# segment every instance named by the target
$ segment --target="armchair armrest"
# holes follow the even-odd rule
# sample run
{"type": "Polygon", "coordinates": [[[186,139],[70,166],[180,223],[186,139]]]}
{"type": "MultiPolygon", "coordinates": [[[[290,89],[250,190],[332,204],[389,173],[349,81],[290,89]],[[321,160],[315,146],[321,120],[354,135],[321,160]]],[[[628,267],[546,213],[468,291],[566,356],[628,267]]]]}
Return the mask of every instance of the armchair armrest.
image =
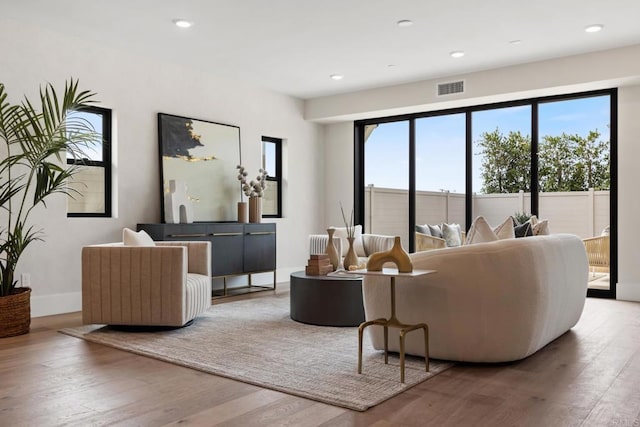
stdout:
{"type": "Polygon", "coordinates": [[[211,276],[211,243],[207,241],[157,241],[155,246],[181,246],[187,248],[188,266],[188,272],[193,273],[211,276]]]}
{"type": "Polygon", "coordinates": [[[446,242],[444,239],[427,235],[419,232],[415,232],[415,248],[416,252],[427,251],[435,249],[440,249],[446,247],[446,242]]]}
{"type": "MultiPolygon", "coordinates": [[[[309,254],[324,254],[328,243],[328,234],[313,234],[309,236],[309,254]]],[[[338,254],[342,257],[342,242],[340,238],[334,237],[333,242],[338,254]]]]}
{"type": "Polygon", "coordinates": [[[365,251],[366,255],[369,256],[377,252],[388,251],[393,247],[395,236],[372,234],[362,234],[363,244],[365,251]]]}

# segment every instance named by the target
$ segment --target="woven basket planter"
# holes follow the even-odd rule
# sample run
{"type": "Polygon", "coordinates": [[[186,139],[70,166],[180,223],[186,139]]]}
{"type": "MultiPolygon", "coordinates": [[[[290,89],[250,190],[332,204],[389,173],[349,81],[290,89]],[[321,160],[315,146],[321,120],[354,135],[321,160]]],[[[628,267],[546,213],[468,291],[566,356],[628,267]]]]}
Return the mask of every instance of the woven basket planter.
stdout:
{"type": "Polygon", "coordinates": [[[4,297],[0,297],[0,338],[25,334],[29,332],[31,318],[30,311],[30,300],[31,288],[16,288],[12,294],[4,297]]]}

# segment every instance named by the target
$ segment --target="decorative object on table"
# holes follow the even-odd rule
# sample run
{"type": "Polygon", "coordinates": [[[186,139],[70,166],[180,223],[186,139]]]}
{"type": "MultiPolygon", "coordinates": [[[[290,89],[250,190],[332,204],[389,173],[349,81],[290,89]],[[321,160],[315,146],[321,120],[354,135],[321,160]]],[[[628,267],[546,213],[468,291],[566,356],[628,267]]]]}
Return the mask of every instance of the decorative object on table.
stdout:
{"type": "Polygon", "coordinates": [[[165,201],[164,205],[165,211],[165,223],[193,223],[193,211],[191,202],[187,194],[187,185],[181,180],[169,180],[169,191],[165,195],[165,201]]]}
{"type": "Polygon", "coordinates": [[[341,203],[340,204],[341,212],[347,233],[348,249],[346,254],[343,260],[343,268],[346,270],[350,270],[350,267],[358,265],[358,258],[354,249],[355,232],[354,219],[354,212],[352,208],[351,214],[348,221],[341,203]]]}
{"type": "Polygon", "coordinates": [[[260,223],[262,218],[262,198],[267,185],[266,177],[268,176],[268,172],[262,168],[259,169],[259,173],[255,180],[247,181],[248,174],[243,165],[237,165],[238,175],[237,177],[240,182],[242,193],[249,198],[249,223],[260,223]]]}
{"type": "Polygon", "coordinates": [[[260,223],[262,219],[262,198],[257,196],[253,196],[249,198],[249,223],[260,223]]]}
{"type": "Polygon", "coordinates": [[[168,191],[170,180],[182,180],[188,187],[192,202],[193,220],[199,222],[222,221],[236,221],[236,203],[240,201],[232,169],[241,162],[240,153],[240,127],[167,114],[158,113],[158,123],[160,164],[161,210],[161,221],[165,222],[164,194],[168,191]]]}
{"type": "Polygon", "coordinates": [[[99,135],[89,122],[71,112],[84,110],[95,102],[93,98],[95,94],[78,90],[78,81],[71,78],[65,85],[64,94],[58,95],[52,85],[48,84],[40,89],[40,103],[38,111],[36,105],[26,98],[19,104],[12,105],[8,102],[4,84],[0,83],[0,140],[4,145],[3,156],[0,162],[0,207],[4,212],[5,221],[0,231],[0,338],[28,333],[30,325],[30,288],[18,287],[15,272],[22,255],[30,243],[43,239],[43,231],[28,223],[30,215],[39,204],[45,206],[45,200],[52,194],[60,193],[72,196],[74,192],[67,187],[68,180],[78,172],[83,165],[63,165],[65,156],[80,159],[88,157],[85,151],[98,141],[99,135]]]}
{"type": "Polygon", "coordinates": [[[237,221],[240,223],[247,223],[248,221],[248,206],[247,202],[241,201],[242,202],[238,202],[238,217],[237,221]]]}
{"type": "Polygon", "coordinates": [[[407,252],[403,249],[400,236],[395,236],[393,246],[390,250],[382,252],[378,252],[371,255],[367,263],[367,270],[372,271],[382,271],[383,265],[387,262],[391,262],[397,265],[399,273],[410,273],[413,269],[411,260],[407,252]]]}
{"type": "Polygon", "coordinates": [[[340,262],[340,257],[336,248],[334,244],[333,237],[335,230],[332,226],[327,229],[328,236],[328,240],[325,252],[329,257],[330,262],[333,268],[333,271],[337,270],[340,262]]]}
{"type": "Polygon", "coordinates": [[[333,271],[333,268],[330,262],[329,256],[326,254],[314,254],[309,256],[310,257],[305,268],[305,274],[312,276],[325,275],[333,271]]]}
{"type": "Polygon", "coordinates": [[[347,237],[348,243],[349,243],[347,252],[344,258],[343,262],[343,266],[345,270],[349,270],[356,269],[359,263],[359,261],[354,248],[354,243],[355,237],[347,237]]]}

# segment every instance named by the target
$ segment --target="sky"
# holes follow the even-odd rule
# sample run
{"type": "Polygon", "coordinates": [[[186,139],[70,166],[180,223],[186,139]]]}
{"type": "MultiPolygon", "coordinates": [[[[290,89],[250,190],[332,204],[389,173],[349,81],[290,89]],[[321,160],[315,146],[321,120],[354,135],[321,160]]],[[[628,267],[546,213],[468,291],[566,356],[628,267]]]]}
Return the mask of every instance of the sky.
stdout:
{"type": "MultiPolygon", "coordinates": [[[[452,192],[465,193],[465,114],[448,115],[416,119],[416,184],[419,191],[435,191],[448,190],[452,192]]],[[[408,121],[381,124],[372,132],[365,145],[365,183],[386,188],[408,189],[409,151],[409,128],[408,121]]],[[[589,131],[597,129],[601,134],[601,139],[608,140],[609,134],[610,112],[609,108],[610,96],[595,97],[540,103],[538,115],[540,140],[545,135],[576,134],[587,135],[589,131]]],[[[472,124],[474,146],[482,133],[494,131],[497,127],[505,135],[513,130],[529,136],[531,132],[531,106],[519,106],[506,108],[472,112],[472,124]]],[[[473,178],[474,191],[480,192],[481,184],[479,155],[474,147],[473,178]]]]}

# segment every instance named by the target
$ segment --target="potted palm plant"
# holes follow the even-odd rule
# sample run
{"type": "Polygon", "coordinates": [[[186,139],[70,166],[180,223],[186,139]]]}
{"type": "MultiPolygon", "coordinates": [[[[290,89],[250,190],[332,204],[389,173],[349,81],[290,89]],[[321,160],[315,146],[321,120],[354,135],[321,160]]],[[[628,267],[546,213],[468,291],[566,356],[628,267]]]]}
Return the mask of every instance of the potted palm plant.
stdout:
{"type": "Polygon", "coordinates": [[[70,79],[65,85],[63,94],[59,97],[51,83],[41,88],[39,103],[32,103],[26,96],[19,105],[9,102],[4,83],[0,84],[0,194],[0,338],[28,333],[30,324],[30,288],[19,287],[15,272],[19,261],[26,248],[34,241],[43,240],[43,230],[29,222],[30,214],[51,195],[57,193],[70,194],[67,181],[79,170],[77,166],[66,166],[66,155],[81,159],[88,145],[96,143],[98,135],[90,123],[75,113],[91,105],[95,94],[78,90],[78,80],[70,79]]]}

